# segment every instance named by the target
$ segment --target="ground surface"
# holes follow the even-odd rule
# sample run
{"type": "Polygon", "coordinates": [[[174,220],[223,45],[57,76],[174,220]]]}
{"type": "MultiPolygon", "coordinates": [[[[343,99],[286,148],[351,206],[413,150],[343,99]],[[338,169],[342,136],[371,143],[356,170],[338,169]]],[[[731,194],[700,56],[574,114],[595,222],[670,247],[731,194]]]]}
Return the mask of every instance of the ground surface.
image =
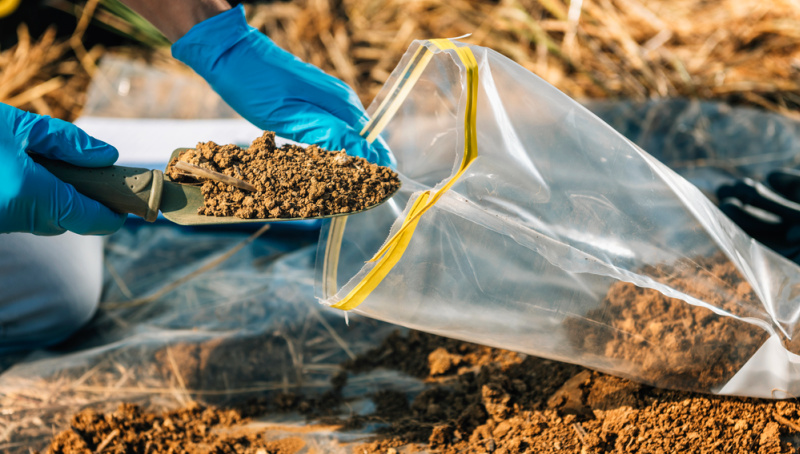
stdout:
{"type": "Polygon", "coordinates": [[[237,429],[250,418],[290,411],[300,412],[317,424],[338,425],[343,431],[377,427],[378,437],[354,444],[349,451],[363,453],[412,452],[420,450],[446,453],[467,452],[667,453],[676,452],[787,453],[796,451],[790,443],[800,431],[800,404],[795,401],[775,401],[722,397],[657,389],[574,366],[456,341],[417,332],[390,335],[379,347],[343,365],[347,372],[336,375],[329,390],[317,397],[279,394],[220,409],[193,404],[177,411],[151,415],[132,405],[122,404],[117,411],[102,415],[88,409],[72,417],[72,428],[55,436],[49,450],[61,453],[108,452],[168,452],[170,448],[180,448],[176,452],[300,453],[307,447],[301,435],[292,434],[277,438],[263,429],[237,429]],[[424,391],[412,395],[388,388],[370,395],[375,410],[365,415],[333,416],[347,414],[348,400],[339,392],[349,379],[379,368],[393,369],[425,380],[424,391]]]}

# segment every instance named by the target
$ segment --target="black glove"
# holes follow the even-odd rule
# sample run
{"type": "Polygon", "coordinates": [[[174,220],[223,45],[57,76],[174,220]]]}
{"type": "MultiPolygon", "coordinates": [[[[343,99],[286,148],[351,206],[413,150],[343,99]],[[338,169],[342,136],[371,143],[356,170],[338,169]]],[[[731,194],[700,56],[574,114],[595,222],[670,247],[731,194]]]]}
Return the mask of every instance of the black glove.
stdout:
{"type": "Polygon", "coordinates": [[[794,261],[800,263],[800,171],[792,169],[785,169],[770,172],[763,184],[747,178],[730,185],[721,186],[716,190],[721,210],[747,233],[754,238],[794,261]]]}

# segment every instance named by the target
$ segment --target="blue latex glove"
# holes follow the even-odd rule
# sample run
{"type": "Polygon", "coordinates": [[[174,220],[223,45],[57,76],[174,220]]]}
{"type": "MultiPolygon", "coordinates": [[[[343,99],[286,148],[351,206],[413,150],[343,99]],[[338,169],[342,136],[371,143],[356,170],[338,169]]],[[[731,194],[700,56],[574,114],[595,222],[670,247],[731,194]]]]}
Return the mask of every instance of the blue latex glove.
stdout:
{"type": "Polygon", "coordinates": [[[356,94],[343,82],[306,63],[275,45],[268,37],[246,23],[243,6],[239,6],[197,24],[171,47],[173,56],[191,67],[209,83],[233,109],[259,128],[275,131],[277,135],[299,142],[318,145],[329,150],[345,149],[348,154],[362,157],[382,165],[393,165],[393,158],[385,145],[377,141],[371,145],[358,134],[369,119],[356,94]]]}
{"type": "Polygon", "coordinates": [[[114,147],[91,137],[71,123],[26,112],[0,103],[0,233],[17,232],[28,232],[41,235],[56,235],[68,230],[81,234],[107,234],[118,230],[124,222],[125,216],[114,212],[100,203],[78,193],[72,186],[61,181],[31,159],[25,151],[29,150],[49,158],[65,161],[82,167],[99,167],[111,165],[117,160],[118,152],[114,147]]]}

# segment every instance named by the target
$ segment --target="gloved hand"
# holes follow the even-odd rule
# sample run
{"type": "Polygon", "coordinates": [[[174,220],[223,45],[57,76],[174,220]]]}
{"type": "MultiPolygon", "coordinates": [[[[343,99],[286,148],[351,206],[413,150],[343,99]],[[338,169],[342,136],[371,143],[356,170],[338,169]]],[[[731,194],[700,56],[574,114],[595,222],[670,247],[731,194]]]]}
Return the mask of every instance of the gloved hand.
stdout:
{"type": "Polygon", "coordinates": [[[747,233],[754,238],[794,261],[800,260],[800,171],[792,169],[775,170],[768,174],[764,184],[747,178],[730,185],[721,186],[716,190],[721,210],[747,233]]]}
{"type": "Polygon", "coordinates": [[[28,232],[41,235],[56,235],[68,230],[81,234],[107,234],[118,230],[124,222],[125,216],[114,212],[100,203],[78,193],[72,186],[61,181],[31,159],[25,151],[29,150],[49,158],[65,161],[79,166],[90,167],[109,166],[117,160],[118,152],[114,147],[91,137],[75,126],[67,122],[26,112],[0,103],[0,233],[17,232],[28,232]]]}
{"type": "Polygon", "coordinates": [[[172,45],[172,53],[174,57],[190,66],[210,84],[233,109],[259,128],[275,131],[277,135],[299,142],[318,145],[329,150],[345,149],[348,154],[362,157],[381,165],[393,165],[393,158],[385,145],[378,140],[371,145],[358,134],[368,119],[358,98],[350,87],[316,67],[306,63],[275,45],[268,37],[246,23],[243,6],[239,6],[199,23],[172,45]]]}

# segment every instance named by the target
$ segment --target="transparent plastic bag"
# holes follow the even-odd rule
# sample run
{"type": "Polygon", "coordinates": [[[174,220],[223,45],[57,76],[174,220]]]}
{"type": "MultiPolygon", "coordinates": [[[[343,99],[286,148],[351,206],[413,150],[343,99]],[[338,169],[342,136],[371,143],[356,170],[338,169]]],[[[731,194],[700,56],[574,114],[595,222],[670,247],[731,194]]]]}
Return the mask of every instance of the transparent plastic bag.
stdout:
{"type": "Polygon", "coordinates": [[[661,387],[772,398],[800,394],[800,360],[796,338],[800,276],[797,266],[746,236],[696,187],[555,88],[493,50],[448,40],[415,41],[369,110],[372,119],[363,132],[370,139],[380,133],[394,152],[403,187],[391,201],[366,213],[330,221],[324,226],[319,246],[317,295],[325,304],[427,332],[578,364],[661,387]]]}
{"type": "Polygon", "coordinates": [[[587,101],[584,105],[616,130],[696,186],[714,201],[716,189],[723,184],[732,184],[736,179],[749,178],[763,182],[769,172],[778,168],[797,167],[800,163],[797,143],[800,136],[800,123],[787,117],[774,113],[743,106],[734,107],[724,103],[682,99],[660,99],[643,102],[621,101],[587,101]]]}

